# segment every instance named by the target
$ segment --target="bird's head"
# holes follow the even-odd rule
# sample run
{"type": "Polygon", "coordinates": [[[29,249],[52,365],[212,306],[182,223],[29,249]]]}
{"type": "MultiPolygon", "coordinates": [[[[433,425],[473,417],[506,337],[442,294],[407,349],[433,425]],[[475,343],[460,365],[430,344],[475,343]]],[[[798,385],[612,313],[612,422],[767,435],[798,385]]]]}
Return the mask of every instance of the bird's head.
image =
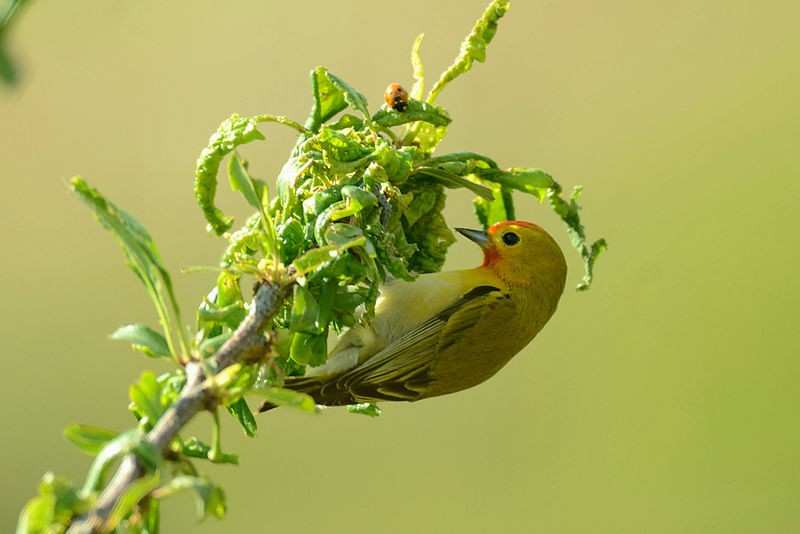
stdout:
{"type": "Polygon", "coordinates": [[[498,276],[511,285],[524,286],[546,284],[561,293],[566,279],[566,263],[563,253],[555,241],[544,229],[533,223],[522,221],[502,221],[493,225],[486,231],[456,228],[457,231],[480,246],[484,252],[483,267],[492,269],[498,276]]]}

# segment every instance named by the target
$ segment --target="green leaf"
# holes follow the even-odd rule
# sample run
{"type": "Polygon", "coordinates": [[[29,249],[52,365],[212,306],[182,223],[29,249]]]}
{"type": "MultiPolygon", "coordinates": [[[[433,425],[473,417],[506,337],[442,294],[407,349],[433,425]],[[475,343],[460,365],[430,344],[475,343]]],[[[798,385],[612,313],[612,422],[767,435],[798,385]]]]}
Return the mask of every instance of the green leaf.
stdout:
{"type": "Polygon", "coordinates": [[[341,188],[342,196],[348,200],[348,206],[358,211],[368,207],[372,207],[378,205],[378,198],[372,193],[359,187],[351,185],[347,185],[341,188]]]}
{"type": "Polygon", "coordinates": [[[580,219],[579,212],[581,208],[577,201],[582,190],[580,186],[575,187],[568,202],[561,197],[561,187],[555,182],[553,186],[548,192],[547,199],[551,207],[567,225],[567,230],[572,244],[582,257],[584,264],[584,276],[576,288],[579,291],[589,290],[593,279],[595,263],[599,257],[608,247],[606,239],[600,239],[587,246],[585,231],[580,219]]]}
{"type": "Polygon", "coordinates": [[[143,476],[130,485],[118,500],[104,525],[105,528],[112,530],[133,511],[142,499],[159,485],[160,481],[160,472],[154,472],[143,476]]]}
{"type": "Polygon", "coordinates": [[[121,456],[133,452],[142,460],[143,465],[152,470],[160,463],[160,454],[149,444],[144,441],[144,433],[139,429],[132,429],[119,435],[110,441],[100,450],[91,467],[82,491],[82,495],[87,496],[101,487],[105,475],[114,461],[121,456]]]}
{"type": "Polygon", "coordinates": [[[420,175],[429,177],[448,188],[466,188],[479,196],[487,200],[494,199],[492,190],[480,184],[473,182],[468,179],[439,168],[431,167],[420,167],[414,170],[415,176],[420,175]]]}
{"type": "Polygon", "coordinates": [[[413,226],[422,217],[435,208],[438,198],[438,193],[433,189],[429,188],[414,192],[412,200],[403,214],[409,226],[413,226]]]}
{"type": "Polygon", "coordinates": [[[234,151],[228,163],[228,174],[230,185],[233,191],[240,192],[248,203],[253,207],[259,210],[263,209],[262,201],[262,197],[256,189],[255,183],[246,170],[245,165],[236,151],[234,151]]]}
{"type": "Polygon", "coordinates": [[[53,522],[55,517],[55,497],[52,495],[43,495],[32,498],[28,501],[20,514],[17,525],[16,534],[31,534],[46,533],[53,522]]]}
{"type": "Polygon", "coordinates": [[[112,440],[118,436],[117,432],[94,426],[79,424],[73,424],[64,429],[64,437],[83,451],[91,455],[95,455],[112,440]]]}
{"type": "Polygon", "coordinates": [[[234,454],[218,452],[212,461],[211,455],[212,447],[195,437],[191,437],[181,445],[181,454],[188,457],[209,460],[213,463],[238,465],[238,455],[234,454]]]}
{"type": "Polygon", "coordinates": [[[445,201],[445,195],[440,185],[423,185],[435,192],[437,196],[435,205],[413,225],[405,230],[406,238],[416,249],[408,261],[408,267],[413,271],[420,273],[439,271],[444,263],[449,246],[455,241],[455,237],[445,221],[442,211],[445,201]]]}
{"type": "Polygon", "coordinates": [[[161,389],[160,400],[161,406],[169,406],[176,402],[180,395],[186,382],[186,377],[181,367],[171,372],[163,373],[157,377],[157,382],[161,389]]]}
{"type": "Polygon", "coordinates": [[[365,415],[371,417],[377,417],[381,415],[382,411],[376,404],[372,403],[362,403],[360,404],[348,405],[346,410],[350,413],[365,415]]]}
{"type": "Polygon", "coordinates": [[[319,306],[315,298],[309,289],[298,284],[295,284],[292,302],[292,306],[290,320],[290,327],[293,332],[302,332],[312,334],[319,334],[323,331],[324,327],[319,325],[320,311],[319,306]]]}
{"type": "Polygon", "coordinates": [[[246,435],[250,437],[255,437],[257,430],[257,423],[245,399],[244,398],[240,398],[226,407],[231,414],[240,424],[246,435]]]}
{"type": "Polygon", "coordinates": [[[310,334],[299,332],[293,335],[290,350],[290,357],[296,362],[303,365],[319,366],[325,362],[327,355],[327,331],[320,334],[310,334]]]}
{"type": "Polygon", "coordinates": [[[255,140],[263,140],[264,136],[257,130],[258,117],[242,117],[234,113],[230,118],[223,121],[215,133],[211,136],[207,147],[203,149],[196,163],[194,187],[196,201],[202,210],[210,228],[219,235],[230,229],[233,222],[232,218],[224,215],[215,205],[215,199],[217,184],[217,175],[219,167],[223,158],[237,147],[255,140]]]}
{"type": "Polygon", "coordinates": [[[384,107],[380,109],[373,115],[372,120],[379,125],[386,127],[392,127],[413,122],[422,121],[430,124],[434,126],[439,126],[443,127],[449,125],[452,120],[449,115],[444,109],[429,103],[420,101],[415,99],[409,99],[407,110],[400,112],[390,108],[384,107]]]}
{"type": "Polygon", "coordinates": [[[213,324],[222,325],[235,329],[247,314],[242,302],[236,302],[220,308],[206,299],[198,309],[198,323],[205,327],[213,324]]]}
{"type": "Polygon", "coordinates": [[[304,146],[307,150],[316,149],[322,152],[324,163],[340,173],[345,174],[369,163],[372,151],[369,146],[364,145],[360,136],[352,131],[342,131],[333,129],[329,127],[323,127],[318,135],[307,142],[304,146]]]}
{"type": "Polygon", "coordinates": [[[476,214],[484,229],[498,222],[515,219],[513,203],[510,191],[501,187],[497,187],[493,192],[493,198],[491,201],[480,197],[475,198],[473,202],[476,214]]]}
{"type": "Polygon", "coordinates": [[[4,0],[3,4],[0,7],[0,32],[7,30],[16,15],[18,17],[21,8],[26,4],[28,0],[4,0]]]}
{"type": "Polygon", "coordinates": [[[399,151],[387,143],[380,144],[375,152],[376,161],[383,167],[392,183],[399,184],[405,182],[409,175],[413,166],[413,147],[403,147],[399,151]]]}
{"type": "Polygon", "coordinates": [[[523,168],[512,168],[507,170],[497,169],[476,170],[476,175],[485,180],[496,183],[508,188],[518,190],[536,196],[540,201],[545,199],[548,195],[548,192],[555,182],[551,176],[545,172],[539,169],[523,168]]]}
{"type": "Polygon", "coordinates": [[[305,236],[303,226],[297,219],[293,218],[277,227],[278,240],[278,244],[281,260],[286,264],[291,263],[297,256],[304,244],[305,236]]]}
{"type": "Polygon", "coordinates": [[[132,402],[132,410],[136,413],[143,419],[141,423],[147,428],[155,424],[163,413],[166,407],[161,404],[161,387],[158,383],[154,374],[150,371],[146,371],[141,374],[140,380],[136,383],[131,385],[129,389],[129,395],[132,402]]]}
{"type": "Polygon", "coordinates": [[[160,504],[158,500],[151,498],[147,498],[143,501],[147,504],[141,511],[143,515],[141,529],[141,534],[159,534],[160,530],[160,504]]]}
{"type": "Polygon", "coordinates": [[[492,168],[496,169],[498,167],[494,160],[486,156],[472,152],[457,152],[431,158],[422,162],[421,166],[431,167],[435,167],[455,162],[466,163],[465,172],[474,172],[473,170],[479,168],[492,168]]]}
{"type": "Polygon", "coordinates": [[[170,275],[164,266],[153,240],[145,228],[130,215],[106,199],[95,189],[90,186],[80,177],[74,177],[71,181],[72,188],[86,204],[92,208],[98,221],[107,229],[112,232],[121,244],[129,265],[136,275],[145,285],[158,313],[160,321],[173,355],[178,356],[171,343],[171,330],[177,330],[182,350],[188,350],[178,305],[174,294],[170,275]],[[168,309],[171,305],[174,320],[170,317],[168,309]]]}
{"type": "Polygon", "coordinates": [[[347,128],[351,128],[357,130],[364,128],[364,119],[355,116],[350,114],[343,114],[336,122],[329,125],[330,128],[334,130],[341,130],[347,128]]]}
{"type": "Polygon", "coordinates": [[[420,50],[424,38],[424,34],[419,34],[416,38],[412,46],[411,53],[411,60],[415,82],[409,94],[411,99],[420,100],[423,98],[425,82],[425,72],[420,50]]]}
{"type": "Polygon", "coordinates": [[[226,501],[225,494],[221,487],[217,486],[204,477],[183,475],[175,477],[166,485],[155,490],[154,495],[161,499],[175,494],[181,491],[189,490],[195,492],[197,498],[197,511],[198,517],[202,519],[210,515],[218,519],[222,519],[226,512],[226,501]]]}
{"type": "Polygon", "coordinates": [[[141,352],[151,357],[170,357],[170,351],[166,340],[160,333],[145,325],[139,324],[131,324],[118,328],[110,337],[114,340],[125,341],[131,343],[134,349],[141,352]]]}
{"type": "Polygon", "coordinates": [[[295,260],[292,264],[299,275],[305,275],[326,265],[348,249],[358,246],[365,246],[367,239],[363,236],[339,245],[329,245],[312,249],[308,251],[300,257],[295,260]]]}
{"type": "Polygon", "coordinates": [[[333,245],[329,245],[310,250],[295,260],[292,264],[299,275],[304,275],[317,269],[331,261],[339,255],[339,251],[337,247],[333,245]]]}
{"type": "Polygon", "coordinates": [[[267,114],[260,114],[253,117],[254,120],[259,123],[266,122],[278,123],[289,127],[304,135],[310,135],[311,133],[303,126],[297,122],[285,116],[279,116],[267,114]]]}
{"type": "Polygon", "coordinates": [[[253,213],[246,221],[243,227],[229,235],[228,239],[229,244],[224,253],[221,260],[221,264],[224,269],[232,270],[232,267],[238,263],[246,263],[251,260],[255,263],[254,256],[261,249],[261,245],[263,238],[263,228],[261,224],[262,217],[260,213],[253,213]]]}
{"type": "Polygon", "coordinates": [[[350,106],[359,111],[366,117],[369,117],[368,105],[365,97],[342,79],[327,71],[327,75],[331,83],[342,92],[345,100],[350,106]]]}
{"type": "Polygon", "coordinates": [[[5,48],[5,39],[1,32],[0,35],[0,80],[9,85],[15,85],[19,77],[17,69],[5,48]]]}
{"type": "Polygon", "coordinates": [[[424,153],[432,153],[436,148],[439,143],[444,137],[447,130],[447,126],[435,126],[429,123],[423,122],[417,122],[411,126],[411,130],[404,140],[407,144],[412,143],[416,144],[424,153]]]}
{"type": "Polygon", "coordinates": [[[340,201],[342,197],[340,188],[335,187],[316,192],[303,201],[303,211],[307,220],[313,220],[323,213],[326,209],[336,202],[340,201]]]}
{"type": "Polygon", "coordinates": [[[261,387],[252,389],[251,392],[263,398],[268,402],[277,406],[287,406],[299,409],[309,413],[317,413],[317,409],[316,404],[313,398],[307,394],[280,387],[261,387]]]}
{"type": "Polygon", "coordinates": [[[472,68],[473,61],[484,62],[486,58],[486,48],[492,40],[497,30],[499,20],[503,17],[510,7],[510,2],[506,0],[493,0],[486,9],[482,15],[476,22],[471,32],[461,44],[460,51],[453,63],[440,77],[431,90],[428,97],[427,101],[433,103],[446,85],[472,68]]]}
{"type": "Polygon", "coordinates": [[[328,70],[324,67],[318,67],[311,71],[311,89],[314,94],[314,106],[311,111],[311,114],[306,122],[306,128],[314,132],[318,132],[320,127],[332,117],[347,107],[343,91],[333,83],[328,75],[328,70]]]}
{"type": "Polygon", "coordinates": [[[79,496],[77,491],[70,482],[51,473],[45,473],[38,487],[38,496],[28,501],[20,515],[16,531],[18,534],[64,532],[72,517],[85,513],[87,509],[87,502],[79,496]]]}
{"type": "Polygon", "coordinates": [[[334,223],[329,225],[325,232],[325,242],[338,246],[346,246],[363,238],[363,230],[357,226],[345,223],[334,223]]]}
{"type": "Polygon", "coordinates": [[[21,8],[28,0],[4,0],[0,5],[0,81],[13,85],[18,81],[18,70],[13,63],[5,48],[7,43],[6,39],[8,28],[13,20],[16,20],[21,10],[21,8]]]}

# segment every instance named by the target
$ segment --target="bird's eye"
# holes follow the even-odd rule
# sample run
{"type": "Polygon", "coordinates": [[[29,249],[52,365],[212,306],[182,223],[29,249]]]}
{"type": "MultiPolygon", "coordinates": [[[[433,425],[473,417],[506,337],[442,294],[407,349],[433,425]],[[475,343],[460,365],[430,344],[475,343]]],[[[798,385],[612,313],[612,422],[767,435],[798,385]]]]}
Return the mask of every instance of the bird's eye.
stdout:
{"type": "Polygon", "coordinates": [[[516,245],[520,240],[519,236],[513,232],[506,232],[502,237],[503,242],[507,245],[510,246],[516,245]]]}

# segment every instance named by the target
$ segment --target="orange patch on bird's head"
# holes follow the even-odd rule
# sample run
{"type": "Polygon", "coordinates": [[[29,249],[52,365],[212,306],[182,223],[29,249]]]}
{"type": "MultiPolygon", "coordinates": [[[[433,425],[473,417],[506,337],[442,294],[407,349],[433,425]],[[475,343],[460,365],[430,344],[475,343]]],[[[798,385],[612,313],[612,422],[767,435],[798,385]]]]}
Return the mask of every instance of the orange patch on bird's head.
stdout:
{"type": "Polygon", "coordinates": [[[537,224],[525,221],[520,221],[516,220],[514,221],[503,221],[496,223],[489,227],[488,232],[490,235],[498,232],[502,232],[505,228],[506,229],[517,227],[526,228],[541,232],[545,231],[537,224]]]}
{"type": "Polygon", "coordinates": [[[562,251],[552,237],[539,225],[525,221],[502,221],[491,226],[486,233],[486,242],[482,246],[484,253],[483,266],[490,268],[507,281],[517,284],[527,284],[535,277],[544,272],[551,272],[558,277],[564,279],[566,272],[566,264],[562,251]]]}

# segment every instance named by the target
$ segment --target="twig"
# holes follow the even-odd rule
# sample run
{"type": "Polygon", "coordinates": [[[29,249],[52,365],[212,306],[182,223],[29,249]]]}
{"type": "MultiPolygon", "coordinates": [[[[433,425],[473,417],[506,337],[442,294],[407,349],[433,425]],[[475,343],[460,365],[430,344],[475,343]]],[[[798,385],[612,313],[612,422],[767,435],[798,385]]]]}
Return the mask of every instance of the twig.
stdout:
{"type": "MultiPolygon", "coordinates": [[[[237,362],[244,361],[262,355],[269,347],[269,342],[260,332],[276,312],[287,293],[288,286],[265,283],[258,288],[248,315],[241,323],[230,339],[220,348],[213,358],[217,372],[237,362]]],[[[187,381],[178,400],[164,414],[145,438],[148,443],[164,453],[175,436],[195,415],[217,401],[212,390],[209,386],[201,365],[195,361],[186,365],[187,381]]],[[[145,473],[136,456],[130,454],[123,459],[115,474],[98,499],[95,505],[86,515],[76,519],[69,528],[68,534],[86,534],[104,532],[106,522],[120,498],[133,483],[145,473]]]]}

